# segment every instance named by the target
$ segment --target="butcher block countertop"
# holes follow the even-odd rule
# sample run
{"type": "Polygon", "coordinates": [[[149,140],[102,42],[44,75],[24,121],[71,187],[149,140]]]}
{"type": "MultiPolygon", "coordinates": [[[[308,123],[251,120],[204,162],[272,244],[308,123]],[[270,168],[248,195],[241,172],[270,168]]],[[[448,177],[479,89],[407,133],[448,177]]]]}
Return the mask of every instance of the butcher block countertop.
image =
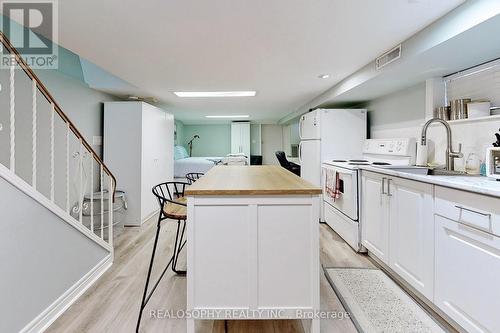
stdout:
{"type": "Polygon", "coordinates": [[[264,166],[216,166],[211,169],[203,176],[192,185],[186,188],[185,193],[186,196],[200,195],[304,195],[316,195],[321,194],[321,189],[308,182],[288,171],[280,166],[268,165],[264,166]]]}

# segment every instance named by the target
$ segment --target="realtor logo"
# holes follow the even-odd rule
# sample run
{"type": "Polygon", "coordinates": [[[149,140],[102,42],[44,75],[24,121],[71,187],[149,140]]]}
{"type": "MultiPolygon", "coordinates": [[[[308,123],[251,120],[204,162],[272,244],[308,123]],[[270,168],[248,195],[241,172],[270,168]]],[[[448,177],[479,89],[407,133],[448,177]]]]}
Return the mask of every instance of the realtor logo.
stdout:
{"type": "MultiPolygon", "coordinates": [[[[57,68],[57,2],[53,0],[38,1],[5,0],[0,2],[3,16],[2,29],[4,34],[21,55],[30,67],[40,69],[53,69],[57,68]]],[[[2,53],[1,67],[11,66],[12,59],[8,60],[10,54],[2,53]]]]}

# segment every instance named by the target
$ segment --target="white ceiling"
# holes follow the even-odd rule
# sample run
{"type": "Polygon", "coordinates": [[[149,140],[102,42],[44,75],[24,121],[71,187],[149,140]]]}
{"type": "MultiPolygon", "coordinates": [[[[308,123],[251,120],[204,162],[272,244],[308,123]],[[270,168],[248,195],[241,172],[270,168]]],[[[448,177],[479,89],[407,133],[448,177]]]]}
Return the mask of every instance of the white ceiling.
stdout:
{"type": "Polygon", "coordinates": [[[275,122],[312,99],[389,48],[409,37],[460,4],[463,0],[309,0],[215,0],[207,1],[185,0],[181,1],[165,0],[65,0],[59,2],[59,43],[140,89],[132,92],[155,97],[167,106],[177,118],[188,123],[200,123],[206,114],[249,114],[254,121],[275,122]],[[219,90],[257,90],[257,96],[244,98],[217,98],[181,99],[172,94],[173,91],[214,91],[219,90]],[[331,74],[329,79],[320,79],[316,77],[324,73],[331,74]]]}

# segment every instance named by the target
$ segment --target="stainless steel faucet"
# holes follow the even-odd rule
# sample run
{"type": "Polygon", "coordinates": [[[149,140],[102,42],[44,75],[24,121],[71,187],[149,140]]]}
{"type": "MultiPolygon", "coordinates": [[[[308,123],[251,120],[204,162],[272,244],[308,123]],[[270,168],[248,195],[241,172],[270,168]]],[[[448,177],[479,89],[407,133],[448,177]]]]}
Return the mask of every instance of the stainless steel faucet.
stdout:
{"type": "Polygon", "coordinates": [[[454,159],[464,157],[461,151],[463,146],[459,143],[459,151],[454,153],[452,146],[452,136],[451,129],[447,121],[437,118],[433,118],[426,122],[422,129],[421,140],[421,145],[426,145],[427,141],[427,130],[430,125],[435,122],[441,123],[445,126],[447,134],[447,138],[446,161],[446,170],[453,171],[454,169],[454,159]]]}

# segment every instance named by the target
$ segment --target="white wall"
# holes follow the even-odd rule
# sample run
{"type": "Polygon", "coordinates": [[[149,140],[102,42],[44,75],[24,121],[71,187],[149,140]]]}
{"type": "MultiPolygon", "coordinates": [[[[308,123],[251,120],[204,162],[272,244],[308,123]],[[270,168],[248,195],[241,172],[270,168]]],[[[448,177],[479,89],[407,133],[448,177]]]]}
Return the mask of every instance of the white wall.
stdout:
{"type": "MultiPolygon", "coordinates": [[[[369,102],[367,107],[369,111],[370,138],[378,138],[414,137],[420,139],[422,126],[425,122],[425,84],[423,83],[369,102]]],[[[456,169],[461,170],[468,154],[472,152],[477,153],[480,158],[484,160],[486,147],[495,141],[494,134],[500,127],[500,119],[477,122],[459,123],[451,123],[453,146],[456,151],[460,142],[463,146],[464,160],[456,159],[456,169]]],[[[429,146],[429,161],[445,164],[446,136],[444,127],[440,125],[434,125],[429,128],[428,134],[429,146]]]]}
{"type": "Polygon", "coordinates": [[[287,125],[283,126],[283,144],[284,152],[285,152],[287,156],[292,156],[291,151],[291,146],[293,145],[297,145],[300,143],[299,130],[299,125],[298,121],[297,121],[287,125]]]}
{"type": "Polygon", "coordinates": [[[262,125],[262,146],[263,164],[267,165],[271,165],[273,164],[278,165],[279,163],[274,153],[279,150],[283,150],[283,137],[282,126],[278,125],[262,125]]]}
{"type": "Polygon", "coordinates": [[[384,97],[372,101],[367,105],[369,121],[369,132],[370,138],[418,137],[418,128],[424,123],[425,113],[425,83],[420,84],[384,97]]]}
{"type": "Polygon", "coordinates": [[[0,332],[18,332],[63,294],[109,254],[108,252],[18,189],[0,177],[0,210],[2,214],[0,228],[0,274],[1,278],[0,289],[0,312],[2,316],[0,327],[0,332]]]}

